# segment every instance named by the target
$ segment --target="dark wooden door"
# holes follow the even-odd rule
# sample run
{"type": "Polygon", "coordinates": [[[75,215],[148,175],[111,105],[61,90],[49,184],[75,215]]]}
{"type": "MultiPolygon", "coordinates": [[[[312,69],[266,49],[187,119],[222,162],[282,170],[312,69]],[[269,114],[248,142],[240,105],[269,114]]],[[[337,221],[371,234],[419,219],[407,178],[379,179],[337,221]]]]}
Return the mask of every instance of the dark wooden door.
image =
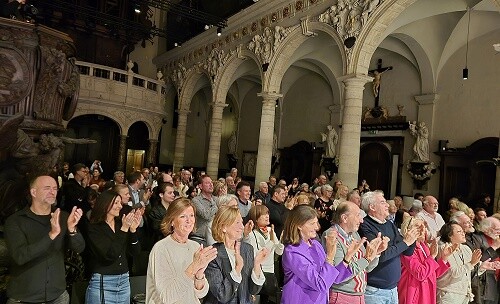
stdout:
{"type": "Polygon", "coordinates": [[[370,186],[370,190],[382,190],[387,198],[390,194],[391,166],[391,157],[390,152],[385,145],[378,143],[367,143],[361,147],[358,177],[358,185],[364,178],[370,186]]]}

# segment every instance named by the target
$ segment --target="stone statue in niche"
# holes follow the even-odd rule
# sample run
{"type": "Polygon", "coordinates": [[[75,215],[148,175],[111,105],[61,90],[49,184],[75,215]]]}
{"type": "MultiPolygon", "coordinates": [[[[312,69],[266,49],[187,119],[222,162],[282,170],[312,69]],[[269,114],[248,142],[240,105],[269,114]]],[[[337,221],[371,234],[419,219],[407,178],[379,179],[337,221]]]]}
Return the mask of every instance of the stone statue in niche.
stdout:
{"type": "Polygon", "coordinates": [[[338,135],[333,126],[328,124],[327,129],[328,129],[327,133],[321,133],[322,137],[322,141],[327,143],[327,148],[326,146],[324,157],[327,158],[335,158],[336,154],[336,146],[338,142],[338,135]]]}
{"type": "Polygon", "coordinates": [[[409,128],[410,134],[416,138],[416,141],[413,147],[414,157],[413,161],[417,162],[421,162],[428,163],[429,161],[429,132],[425,122],[418,122],[414,121],[409,123],[409,128]]]}
{"type": "Polygon", "coordinates": [[[228,150],[229,154],[236,156],[237,152],[236,150],[237,146],[237,142],[236,131],[233,131],[230,137],[229,136],[228,145],[228,150]]]}

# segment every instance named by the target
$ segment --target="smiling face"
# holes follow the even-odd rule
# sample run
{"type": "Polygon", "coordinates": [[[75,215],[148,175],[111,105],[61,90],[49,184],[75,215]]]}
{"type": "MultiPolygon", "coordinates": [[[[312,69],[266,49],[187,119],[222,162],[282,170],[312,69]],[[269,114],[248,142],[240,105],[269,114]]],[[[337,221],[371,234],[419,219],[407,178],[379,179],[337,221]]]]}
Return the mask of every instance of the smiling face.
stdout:
{"type": "Polygon", "coordinates": [[[30,190],[34,205],[35,204],[52,205],[56,202],[56,198],[58,190],[57,184],[53,177],[47,176],[39,176],[33,184],[30,190]]]}
{"type": "Polygon", "coordinates": [[[268,213],[266,214],[262,214],[257,220],[257,226],[261,227],[268,226],[270,223],[269,219],[269,215],[268,213]]]}
{"type": "Polygon", "coordinates": [[[298,226],[299,232],[300,230],[300,235],[303,241],[308,242],[309,242],[309,240],[313,239],[317,236],[317,232],[320,228],[317,218],[314,218],[307,221],[302,225],[298,226]]]}
{"type": "Polygon", "coordinates": [[[382,221],[386,219],[389,214],[389,205],[386,201],[384,197],[381,193],[378,193],[374,198],[374,203],[369,206],[370,207],[369,214],[374,217],[382,221]]]}
{"type": "Polygon", "coordinates": [[[238,197],[243,201],[248,201],[250,197],[251,193],[251,190],[249,186],[243,186],[236,192],[238,193],[238,197]]]}
{"type": "Polygon", "coordinates": [[[172,222],[173,229],[174,233],[179,235],[179,236],[187,238],[192,231],[193,231],[195,223],[195,214],[193,208],[189,206],[181,212],[172,222]]]}
{"type": "Polygon", "coordinates": [[[114,200],[110,205],[107,213],[108,215],[108,217],[119,217],[120,213],[120,211],[122,208],[122,203],[121,205],[122,200],[120,196],[116,196],[114,200]]]}
{"type": "Polygon", "coordinates": [[[451,243],[454,244],[461,244],[466,242],[465,233],[461,226],[457,224],[453,224],[452,227],[452,232],[450,238],[451,243]]]}
{"type": "Polygon", "coordinates": [[[241,239],[244,227],[243,222],[241,215],[240,214],[232,224],[225,227],[226,233],[225,232],[226,239],[227,241],[232,242],[241,239]]]}
{"type": "Polygon", "coordinates": [[[127,204],[130,200],[130,193],[128,187],[124,187],[119,190],[118,193],[119,194],[121,198],[122,204],[127,204]]]}

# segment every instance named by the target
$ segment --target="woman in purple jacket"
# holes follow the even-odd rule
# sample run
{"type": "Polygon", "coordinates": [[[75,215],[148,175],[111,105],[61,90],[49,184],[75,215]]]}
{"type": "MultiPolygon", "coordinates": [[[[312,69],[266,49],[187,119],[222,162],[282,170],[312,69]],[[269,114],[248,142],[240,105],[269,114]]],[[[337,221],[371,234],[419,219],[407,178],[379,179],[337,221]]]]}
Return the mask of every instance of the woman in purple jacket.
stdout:
{"type": "Polygon", "coordinates": [[[328,302],[328,292],[333,283],[340,283],[351,276],[352,272],[348,267],[350,260],[364,242],[365,239],[352,243],[348,250],[343,261],[334,267],[333,262],[336,250],[336,241],[337,233],[333,230],[326,237],[326,254],[321,245],[316,239],[319,228],[316,210],[307,205],[298,205],[290,212],[285,222],[282,241],[285,246],[283,257],[283,267],[285,276],[281,304],[294,304],[317,303],[324,304],[328,302]]]}

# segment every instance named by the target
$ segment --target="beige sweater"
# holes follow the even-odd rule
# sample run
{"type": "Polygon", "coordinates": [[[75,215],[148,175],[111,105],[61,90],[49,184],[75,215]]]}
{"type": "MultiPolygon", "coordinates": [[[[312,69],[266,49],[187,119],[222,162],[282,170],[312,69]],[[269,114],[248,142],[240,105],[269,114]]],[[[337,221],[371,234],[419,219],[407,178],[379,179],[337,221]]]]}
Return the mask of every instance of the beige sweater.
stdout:
{"type": "Polygon", "coordinates": [[[185,270],[192,262],[194,252],[198,249],[200,245],[193,241],[189,240],[184,244],[178,243],[168,236],[155,244],[150,254],[147,274],[146,289],[146,303],[151,304],[175,304],[180,303],[191,304],[200,303],[199,298],[203,298],[208,293],[209,287],[209,282],[205,279],[205,284],[203,290],[196,290],[194,287],[194,280],[185,275],[185,270]]]}
{"type": "Polygon", "coordinates": [[[461,244],[458,250],[452,253],[448,259],[450,266],[450,268],[444,275],[437,279],[437,287],[438,291],[445,291],[449,293],[464,295],[471,294],[471,272],[474,268],[470,263],[472,256],[472,251],[468,246],[461,244]]]}

